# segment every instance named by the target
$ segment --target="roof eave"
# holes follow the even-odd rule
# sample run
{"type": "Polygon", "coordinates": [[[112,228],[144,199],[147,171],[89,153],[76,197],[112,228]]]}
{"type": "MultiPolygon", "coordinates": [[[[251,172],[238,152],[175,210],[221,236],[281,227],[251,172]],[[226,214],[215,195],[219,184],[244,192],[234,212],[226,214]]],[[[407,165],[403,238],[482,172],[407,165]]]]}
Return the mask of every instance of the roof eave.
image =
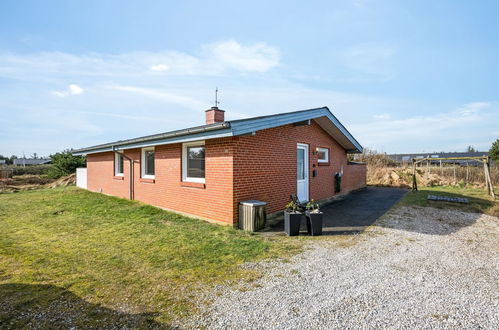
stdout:
{"type": "Polygon", "coordinates": [[[166,144],[177,143],[197,140],[202,139],[207,139],[231,136],[230,122],[223,122],[206,126],[202,126],[166,133],[147,136],[133,139],[123,140],[113,142],[75,150],[71,153],[74,155],[85,155],[95,153],[106,152],[114,150],[119,150],[128,149],[166,144]]]}

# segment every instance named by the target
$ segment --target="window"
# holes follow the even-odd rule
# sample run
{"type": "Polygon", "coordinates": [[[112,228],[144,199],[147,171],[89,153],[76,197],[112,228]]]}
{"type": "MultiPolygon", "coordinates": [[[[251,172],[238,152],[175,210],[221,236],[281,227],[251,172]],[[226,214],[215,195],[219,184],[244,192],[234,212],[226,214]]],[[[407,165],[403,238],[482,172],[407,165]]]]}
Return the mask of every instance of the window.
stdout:
{"type": "Polygon", "coordinates": [[[155,169],[154,162],[155,156],[154,147],[149,147],[151,148],[143,148],[142,150],[141,161],[141,174],[142,178],[147,178],[154,179],[155,175],[155,169]]]}
{"type": "Polygon", "coordinates": [[[124,160],[123,155],[119,153],[115,153],[115,160],[114,165],[115,171],[115,176],[123,176],[124,160]]]}
{"type": "Polygon", "coordinates": [[[297,180],[304,180],[306,179],[306,175],[305,162],[306,164],[305,157],[305,149],[301,148],[298,148],[297,151],[297,180]]]}
{"type": "Polygon", "coordinates": [[[205,150],[204,141],[200,142],[186,143],[183,144],[182,161],[182,177],[183,181],[192,182],[198,182],[205,183],[205,150]]]}
{"type": "Polygon", "coordinates": [[[317,148],[318,160],[319,163],[328,163],[329,161],[329,149],[327,148],[317,148]]]}

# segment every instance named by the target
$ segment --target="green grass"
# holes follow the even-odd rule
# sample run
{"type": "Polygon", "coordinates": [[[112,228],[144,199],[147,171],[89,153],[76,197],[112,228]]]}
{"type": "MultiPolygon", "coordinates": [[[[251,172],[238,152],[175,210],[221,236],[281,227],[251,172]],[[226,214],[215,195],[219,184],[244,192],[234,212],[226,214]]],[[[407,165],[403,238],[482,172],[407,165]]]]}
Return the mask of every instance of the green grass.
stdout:
{"type": "Polygon", "coordinates": [[[0,298],[0,323],[16,327],[28,326],[37,310],[46,316],[36,321],[38,326],[59,324],[64,317],[72,320],[70,324],[82,327],[101,327],[108,323],[130,326],[163,326],[176,317],[180,317],[193,313],[193,292],[224,282],[255,275],[236,266],[245,262],[288,255],[299,250],[299,245],[283,238],[265,239],[260,236],[182,216],[140,203],[90,192],[73,187],[20,192],[13,194],[0,194],[0,298]]]}
{"type": "MultiPolygon", "coordinates": [[[[499,216],[499,205],[498,201],[493,201],[491,198],[483,188],[477,188],[453,186],[437,186],[433,187],[423,187],[419,190],[415,192],[408,192],[405,196],[398,204],[398,206],[409,206],[414,205],[426,207],[445,208],[457,209],[468,212],[484,213],[490,215],[499,216]],[[469,204],[456,203],[436,201],[427,201],[427,195],[429,194],[458,197],[463,197],[469,199],[469,204]]],[[[495,192],[499,191],[496,187],[495,192]]]]}

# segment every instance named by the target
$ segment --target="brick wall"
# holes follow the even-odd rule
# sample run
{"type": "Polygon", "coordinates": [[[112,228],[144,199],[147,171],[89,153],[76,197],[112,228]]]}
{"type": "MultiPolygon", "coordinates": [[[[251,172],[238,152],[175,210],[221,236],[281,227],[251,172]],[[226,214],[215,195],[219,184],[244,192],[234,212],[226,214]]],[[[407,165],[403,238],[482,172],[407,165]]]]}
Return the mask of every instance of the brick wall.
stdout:
{"type": "Polygon", "coordinates": [[[352,165],[347,165],[344,169],[344,174],[342,178],[342,193],[362,188],[366,186],[366,174],[367,168],[365,164],[354,164],[352,165]]]}
{"type": "MultiPolygon", "coordinates": [[[[145,182],[140,177],[140,149],[125,150],[125,155],[134,160],[134,198],[142,202],[215,221],[231,224],[237,222],[238,214],[238,203],[243,200],[254,199],[268,202],[268,213],[281,211],[289,200],[289,196],[296,193],[296,149],[297,143],[309,144],[309,197],[319,200],[334,196],[334,174],[343,168],[344,174],[341,194],[365,186],[365,165],[347,165],[346,151],[314,122],[308,126],[296,126],[290,125],[259,131],[253,136],[206,140],[206,185],[182,183],[181,162],[182,144],[155,146],[155,182],[145,182]],[[330,148],[330,163],[319,165],[315,151],[317,147],[330,148]],[[311,176],[313,169],[317,171],[316,177],[311,176]]],[[[88,181],[88,190],[128,198],[129,176],[129,163],[125,158],[124,167],[124,176],[120,178],[114,177],[114,153],[109,152],[87,155],[88,181]]]]}
{"type": "Polygon", "coordinates": [[[291,194],[296,194],[296,153],[297,143],[309,144],[309,198],[317,200],[325,199],[334,196],[334,174],[343,170],[345,182],[342,186],[341,194],[365,186],[366,179],[361,170],[350,170],[351,165],[347,165],[347,156],[345,150],[328,134],[317,124],[313,120],[311,125],[305,126],[286,125],[257,132],[255,136],[248,136],[235,138],[234,168],[236,175],[234,181],[235,200],[233,213],[237,214],[237,203],[242,200],[255,199],[268,202],[267,212],[271,213],[283,210],[289,199],[291,194]],[[317,163],[316,147],[330,148],[330,160],[328,164],[317,163]],[[317,170],[317,175],[313,177],[313,170],[317,170]]]}
{"type": "MultiPolygon", "coordinates": [[[[125,155],[134,160],[134,198],[142,202],[211,220],[232,224],[235,217],[233,208],[232,163],[233,146],[230,139],[206,140],[206,185],[181,183],[181,144],[155,146],[155,177],[154,182],[145,182],[140,177],[140,149],[125,150],[125,155]]],[[[110,152],[105,153],[87,155],[88,180],[88,189],[94,191],[121,197],[128,198],[129,172],[129,162],[125,160],[124,165],[124,177],[120,180],[114,179],[114,155],[110,152]]]]}

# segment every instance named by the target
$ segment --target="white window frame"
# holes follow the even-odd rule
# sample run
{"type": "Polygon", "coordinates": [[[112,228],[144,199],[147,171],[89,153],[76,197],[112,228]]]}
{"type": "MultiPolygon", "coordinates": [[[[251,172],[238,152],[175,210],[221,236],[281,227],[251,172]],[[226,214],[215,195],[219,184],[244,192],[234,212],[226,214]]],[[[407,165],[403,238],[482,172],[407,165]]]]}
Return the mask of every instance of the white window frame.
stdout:
{"type": "MultiPolygon", "coordinates": [[[[145,174],[146,166],[146,161],[145,152],[148,151],[155,151],[155,149],[156,148],[152,147],[141,148],[141,177],[147,179],[155,179],[155,175],[149,175],[145,174]]],[[[156,170],[156,166],[154,166],[155,172],[156,170]]],[[[155,158],[154,156],[154,160],[155,162],[155,158]]]]}
{"type": "Polygon", "coordinates": [[[120,156],[123,157],[123,154],[119,153],[115,153],[114,166],[114,175],[117,176],[124,176],[124,158],[123,161],[123,172],[118,172],[119,168],[119,158],[120,156]]]}
{"type": "Polygon", "coordinates": [[[316,149],[318,153],[321,152],[325,152],[326,156],[326,159],[319,159],[318,157],[318,163],[329,163],[330,155],[329,157],[329,152],[330,152],[328,148],[320,147],[319,147],[316,149]]]}
{"type": "MultiPolygon", "coordinates": [[[[202,146],[205,147],[205,141],[203,140],[204,141],[199,141],[193,142],[183,143],[182,150],[182,181],[185,182],[190,182],[205,183],[206,173],[206,167],[205,168],[205,178],[198,178],[188,177],[187,174],[187,148],[190,147],[198,147],[202,146]]],[[[205,154],[205,159],[206,161],[206,153],[205,154]]],[[[205,161],[205,167],[206,163],[205,161]]],[[[206,148],[205,151],[206,152],[206,148]]]]}

